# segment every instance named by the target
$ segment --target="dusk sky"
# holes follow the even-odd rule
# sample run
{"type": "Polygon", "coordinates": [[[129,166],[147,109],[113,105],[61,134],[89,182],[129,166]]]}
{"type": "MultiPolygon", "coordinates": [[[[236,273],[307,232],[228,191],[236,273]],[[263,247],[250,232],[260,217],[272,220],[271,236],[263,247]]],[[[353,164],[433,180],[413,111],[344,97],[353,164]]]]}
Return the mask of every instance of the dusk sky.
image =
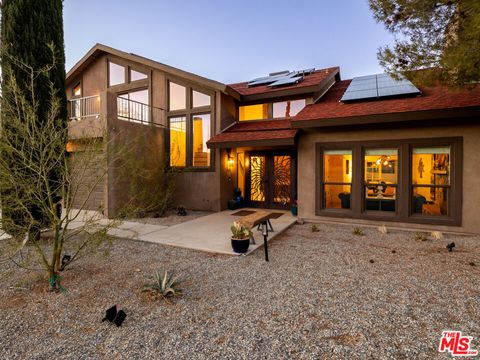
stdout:
{"type": "Polygon", "coordinates": [[[64,5],[64,19],[67,71],[97,42],[128,52],[132,52],[181,69],[225,83],[245,81],[277,71],[340,66],[342,79],[382,72],[376,57],[378,47],[394,42],[393,38],[382,25],[375,22],[366,0],[297,0],[293,1],[281,0],[232,1],[214,0],[149,1],[143,0],[131,1],[65,0],[64,5]]]}

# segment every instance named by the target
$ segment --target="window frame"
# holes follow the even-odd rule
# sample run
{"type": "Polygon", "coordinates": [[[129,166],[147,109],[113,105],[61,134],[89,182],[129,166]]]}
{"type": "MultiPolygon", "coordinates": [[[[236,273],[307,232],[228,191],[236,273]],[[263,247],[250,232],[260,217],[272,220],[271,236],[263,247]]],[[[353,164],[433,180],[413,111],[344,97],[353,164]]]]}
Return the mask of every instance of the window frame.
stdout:
{"type": "Polygon", "coordinates": [[[116,59],[108,59],[107,64],[107,87],[110,88],[121,86],[125,86],[125,85],[129,84],[128,71],[128,66],[120,62],[117,62],[116,59]],[[110,83],[111,79],[111,74],[110,65],[114,64],[118,66],[123,67],[124,71],[124,81],[121,83],[113,84],[113,85],[110,83]]]}
{"type": "Polygon", "coordinates": [[[292,116],[288,117],[284,116],[280,117],[275,117],[274,110],[274,105],[276,104],[288,102],[301,101],[303,100],[304,101],[304,105],[302,109],[298,111],[301,112],[307,105],[307,99],[305,98],[295,98],[293,99],[288,99],[284,100],[272,101],[271,106],[272,107],[271,114],[273,120],[284,119],[290,119],[296,116],[298,113],[292,116]]]}
{"type": "Polygon", "coordinates": [[[72,99],[75,99],[82,98],[83,94],[83,82],[80,80],[74,82],[75,85],[73,87],[72,85],[71,94],[72,99]],[[75,95],[75,90],[78,86],[80,89],[80,95],[75,95]]]}
{"type": "Polygon", "coordinates": [[[237,108],[237,116],[238,122],[247,122],[264,121],[273,120],[272,112],[273,110],[273,104],[270,102],[259,102],[255,103],[239,104],[237,108]],[[265,118],[258,119],[240,120],[240,108],[243,107],[256,106],[260,106],[258,105],[265,106],[266,106],[267,110],[267,117],[265,118]]]}
{"type": "MultiPolygon", "coordinates": [[[[152,106],[150,105],[151,97],[151,92],[149,86],[144,86],[144,87],[128,89],[129,90],[120,91],[116,93],[117,101],[118,102],[118,98],[124,95],[128,95],[127,99],[128,101],[128,118],[123,117],[119,117],[117,113],[117,117],[119,120],[131,122],[144,125],[152,125],[152,114],[151,110],[152,106]],[[145,121],[134,120],[130,115],[131,114],[130,101],[137,102],[139,101],[131,100],[130,98],[130,94],[136,92],[141,91],[147,91],[148,103],[145,104],[148,110],[147,115],[147,120],[145,121]]],[[[118,103],[117,104],[117,111],[118,113],[118,103]]]]}
{"type": "Polygon", "coordinates": [[[401,145],[395,142],[386,146],[384,141],[382,146],[370,146],[368,140],[363,147],[362,145],[361,152],[361,160],[362,164],[361,171],[361,193],[362,199],[361,208],[363,213],[374,216],[389,217],[397,217],[400,213],[401,208],[400,203],[404,196],[402,189],[403,189],[402,185],[405,179],[403,177],[402,164],[404,163],[403,154],[401,147],[401,145]],[[367,182],[365,179],[365,158],[367,150],[393,150],[391,149],[397,150],[397,159],[398,163],[397,168],[397,181],[395,185],[395,211],[369,210],[366,209],[366,192],[367,182]]]}
{"type": "MultiPolygon", "coordinates": [[[[212,137],[212,127],[213,125],[212,120],[212,116],[211,112],[207,111],[208,112],[201,112],[195,111],[190,114],[190,122],[187,117],[187,130],[190,125],[190,143],[187,143],[187,148],[189,147],[190,154],[191,159],[190,164],[191,168],[196,169],[210,169],[212,166],[212,151],[210,148],[210,157],[209,161],[210,165],[206,166],[198,166],[193,165],[193,160],[194,156],[193,151],[193,136],[194,132],[193,127],[193,119],[195,116],[210,115],[210,135],[207,141],[212,137]]],[[[187,142],[188,140],[188,129],[187,131],[187,142]]],[[[187,166],[188,164],[188,155],[187,158],[187,166]]]]}
{"type": "Polygon", "coordinates": [[[339,214],[352,213],[352,198],[356,190],[354,187],[354,176],[355,172],[353,164],[354,160],[354,153],[355,149],[348,144],[338,143],[333,144],[326,144],[322,146],[317,146],[317,155],[319,151],[322,153],[318,157],[317,172],[320,176],[319,181],[315,183],[320,184],[320,190],[318,191],[317,198],[316,202],[317,202],[316,208],[320,208],[327,213],[339,214]],[[325,151],[329,151],[331,150],[342,150],[351,151],[352,155],[352,179],[351,183],[325,182],[324,161],[325,151]],[[350,202],[350,208],[347,209],[343,208],[327,208],[324,206],[325,202],[325,185],[343,185],[345,184],[349,184],[351,189],[350,202]]]}
{"type": "Polygon", "coordinates": [[[273,115],[273,104],[288,101],[305,100],[305,107],[312,103],[312,98],[308,96],[291,95],[291,97],[287,96],[283,96],[275,99],[267,101],[263,100],[259,100],[241,103],[238,103],[236,107],[236,116],[237,122],[248,122],[265,121],[269,121],[273,120],[275,121],[289,119],[293,118],[284,117],[274,118],[273,115]],[[260,105],[261,104],[267,104],[267,111],[268,115],[266,119],[244,120],[240,120],[240,106],[260,105]]]}
{"type": "Polygon", "coordinates": [[[209,114],[210,116],[210,134],[207,141],[215,134],[215,92],[197,86],[172,76],[170,76],[165,79],[166,106],[167,105],[166,117],[168,122],[168,139],[166,139],[165,144],[167,153],[170,153],[170,118],[174,117],[185,116],[187,122],[186,126],[187,132],[186,138],[187,142],[186,147],[186,166],[170,166],[170,160],[168,163],[171,168],[181,169],[190,172],[215,172],[215,151],[211,150],[210,153],[210,166],[193,166],[193,116],[209,114]],[[176,110],[169,110],[169,103],[170,91],[169,84],[171,82],[186,87],[186,109],[176,110]],[[206,106],[193,108],[193,90],[210,96],[211,100],[210,106],[206,106]]]}
{"type": "Polygon", "coordinates": [[[184,114],[177,114],[179,115],[175,115],[169,116],[167,117],[168,125],[167,138],[165,144],[168,149],[169,158],[168,165],[169,168],[185,169],[188,165],[189,155],[189,141],[188,139],[189,133],[188,129],[189,125],[188,116],[184,114]],[[170,150],[170,146],[171,138],[170,134],[171,130],[170,124],[172,118],[179,118],[181,117],[185,117],[185,133],[186,131],[185,142],[186,142],[185,147],[186,154],[185,155],[185,166],[175,166],[171,165],[170,150]]]}
{"type": "Polygon", "coordinates": [[[128,91],[136,87],[141,87],[148,86],[150,89],[152,74],[152,72],[150,68],[139,65],[133,64],[123,59],[115,57],[107,57],[106,62],[106,67],[107,71],[106,84],[107,89],[115,89],[115,91],[121,92],[128,91]],[[110,62],[120,66],[124,67],[125,82],[118,84],[114,85],[110,85],[110,62]],[[131,81],[130,70],[133,70],[145,74],[147,77],[143,79],[135,80],[131,81]]]}
{"type": "Polygon", "coordinates": [[[315,212],[317,216],[346,217],[357,219],[387,221],[452,226],[461,226],[462,222],[463,170],[463,137],[440,137],[436,138],[402,139],[396,140],[375,140],[320,143],[315,144],[316,169],[315,186],[316,197],[315,212]],[[412,162],[413,148],[420,147],[433,147],[436,146],[450,146],[450,185],[448,209],[448,216],[413,214],[412,179],[412,162]],[[364,160],[365,149],[382,148],[388,149],[398,148],[398,168],[396,203],[396,211],[391,213],[378,211],[365,211],[364,160]],[[323,150],[345,150],[352,149],[352,185],[350,209],[331,209],[323,208],[323,188],[320,184],[323,180],[323,150]]]}
{"type": "Polygon", "coordinates": [[[147,80],[149,79],[149,73],[137,67],[128,65],[128,84],[133,83],[135,83],[147,80]],[[134,80],[132,80],[132,76],[131,72],[133,71],[145,75],[145,78],[134,80]]]}
{"type": "Polygon", "coordinates": [[[208,109],[212,107],[213,99],[213,98],[212,94],[208,93],[207,92],[198,90],[196,87],[190,87],[189,91],[190,93],[190,109],[194,110],[195,111],[202,111],[202,109],[208,109]],[[210,97],[210,105],[200,106],[194,107],[193,100],[193,93],[194,91],[198,93],[200,93],[206,96],[210,97]]]}

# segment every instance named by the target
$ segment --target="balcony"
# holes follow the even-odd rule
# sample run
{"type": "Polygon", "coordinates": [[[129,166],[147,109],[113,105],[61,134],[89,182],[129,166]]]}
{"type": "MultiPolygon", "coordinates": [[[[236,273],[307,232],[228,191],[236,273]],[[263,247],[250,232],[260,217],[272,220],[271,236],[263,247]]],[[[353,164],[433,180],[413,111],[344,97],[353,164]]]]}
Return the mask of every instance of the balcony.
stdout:
{"type": "Polygon", "coordinates": [[[137,123],[144,125],[151,125],[156,126],[165,127],[162,120],[163,118],[163,109],[151,106],[147,104],[124,98],[120,96],[117,99],[117,119],[137,123]]]}
{"type": "Polygon", "coordinates": [[[111,124],[114,122],[127,122],[141,126],[165,127],[165,118],[163,109],[139,102],[127,99],[110,92],[104,92],[97,95],[68,100],[69,138],[76,139],[96,137],[103,137],[107,128],[107,124],[111,124]]]}
{"type": "Polygon", "coordinates": [[[94,118],[98,118],[100,114],[100,95],[91,96],[80,98],[72,99],[68,101],[68,117],[70,121],[79,121],[83,119],[94,117],[94,118]]]}

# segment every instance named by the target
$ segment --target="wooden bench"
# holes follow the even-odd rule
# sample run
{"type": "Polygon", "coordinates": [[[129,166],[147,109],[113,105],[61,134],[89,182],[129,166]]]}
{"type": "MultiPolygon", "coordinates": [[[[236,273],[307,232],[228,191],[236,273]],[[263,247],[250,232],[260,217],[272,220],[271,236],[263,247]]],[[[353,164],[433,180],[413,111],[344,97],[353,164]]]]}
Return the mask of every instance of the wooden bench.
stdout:
{"type": "MultiPolygon", "coordinates": [[[[267,211],[255,211],[255,213],[248,215],[244,216],[241,220],[239,220],[242,224],[252,229],[256,226],[259,228],[263,223],[267,223],[267,227],[268,225],[270,229],[270,231],[274,231],[270,221],[271,216],[275,213],[267,211]]],[[[252,233],[251,240],[250,238],[252,244],[255,244],[255,240],[253,235],[252,233]]]]}

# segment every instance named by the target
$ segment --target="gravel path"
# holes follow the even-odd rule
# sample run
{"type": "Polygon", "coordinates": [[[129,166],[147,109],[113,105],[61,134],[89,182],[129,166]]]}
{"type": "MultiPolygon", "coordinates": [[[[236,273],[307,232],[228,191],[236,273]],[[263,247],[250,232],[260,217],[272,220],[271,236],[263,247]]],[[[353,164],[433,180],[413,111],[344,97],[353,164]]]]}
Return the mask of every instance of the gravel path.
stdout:
{"type": "Polygon", "coordinates": [[[414,241],[413,233],[396,231],[385,235],[372,228],[364,228],[364,236],[351,235],[352,227],[339,225],[319,225],[320,232],[312,233],[309,224],[294,226],[270,244],[270,263],[264,263],[262,249],[246,257],[228,257],[153,244],[118,240],[108,257],[97,256],[82,260],[65,273],[64,284],[69,290],[66,295],[48,293],[35,273],[22,280],[18,273],[0,288],[0,358],[69,359],[145,359],[149,358],[168,359],[411,359],[451,358],[436,351],[443,329],[460,330],[473,338],[473,347],[480,350],[480,237],[447,236],[444,240],[414,241]],[[176,269],[185,276],[184,295],[171,304],[151,300],[141,289],[156,268],[176,269]],[[120,329],[101,321],[104,309],[115,303],[129,315],[120,329]],[[448,253],[444,246],[452,240],[458,245],[453,253],[448,253]]]}

